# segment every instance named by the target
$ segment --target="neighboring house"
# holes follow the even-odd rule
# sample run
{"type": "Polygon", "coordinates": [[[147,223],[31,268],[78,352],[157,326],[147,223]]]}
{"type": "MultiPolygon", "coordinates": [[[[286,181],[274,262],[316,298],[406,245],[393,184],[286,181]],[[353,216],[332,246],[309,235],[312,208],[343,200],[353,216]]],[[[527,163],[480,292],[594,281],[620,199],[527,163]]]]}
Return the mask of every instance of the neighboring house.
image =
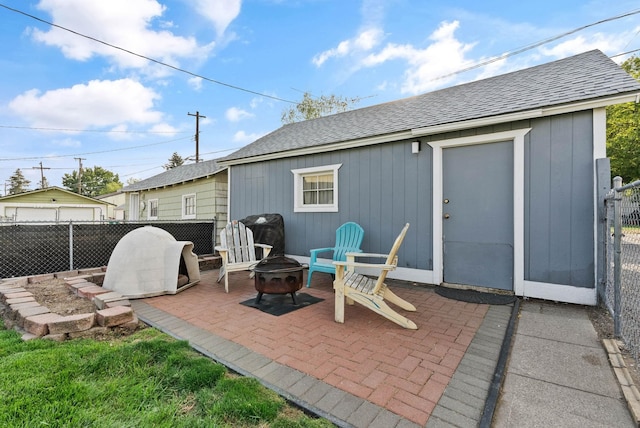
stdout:
{"type": "Polygon", "coordinates": [[[215,160],[210,160],[175,167],[155,176],[140,181],[120,189],[125,195],[125,209],[127,219],[132,221],[143,220],[181,220],[190,219],[211,220],[215,217],[217,221],[216,230],[225,225],[227,220],[227,169],[217,164],[215,160]]]}
{"type": "Polygon", "coordinates": [[[596,284],[600,277],[598,233],[602,228],[597,220],[603,192],[610,187],[606,154],[606,106],[636,100],[640,97],[640,84],[600,51],[591,51],[554,62],[405,99],[284,126],[218,161],[229,168],[230,218],[239,219],[259,213],[281,213],[285,222],[285,253],[301,259],[309,256],[309,249],[331,246],[336,227],[347,221],[356,221],[366,230],[362,248],[367,253],[386,253],[405,222],[412,224],[400,251],[396,278],[432,284],[444,283],[511,291],[517,295],[584,304],[596,304],[596,284]]]}
{"type": "Polygon", "coordinates": [[[110,220],[125,220],[125,207],[126,195],[119,190],[119,191],[97,196],[96,199],[111,203],[108,208],[107,218],[110,220]]]}
{"type": "Polygon", "coordinates": [[[0,197],[0,217],[3,222],[27,222],[31,221],[48,222],[91,221],[99,221],[106,220],[108,209],[112,204],[72,192],[68,190],[53,186],[46,188],[0,197]]]}

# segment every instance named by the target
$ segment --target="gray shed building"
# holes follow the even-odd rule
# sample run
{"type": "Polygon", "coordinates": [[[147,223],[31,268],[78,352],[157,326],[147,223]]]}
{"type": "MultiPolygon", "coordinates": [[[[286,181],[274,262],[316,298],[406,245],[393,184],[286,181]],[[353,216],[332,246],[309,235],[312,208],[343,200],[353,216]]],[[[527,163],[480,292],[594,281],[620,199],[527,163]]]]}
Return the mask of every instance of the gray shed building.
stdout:
{"type": "Polygon", "coordinates": [[[595,304],[599,268],[598,235],[599,186],[608,187],[609,174],[606,159],[606,105],[636,101],[640,95],[640,84],[600,51],[595,50],[550,63],[409,98],[284,126],[218,161],[229,168],[229,219],[240,219],[252,214],[279,213],[285,218],[285,252],[303,261],[311,248],[332,246],[336,227],[349,220],[359,223],[365,229],[364,252],[386,253],[404,224],[412,224],[399,253],[399,263],[394,278],[433,284],[445,283],[513,291],[516,295],[583,304],[595,304]]]}

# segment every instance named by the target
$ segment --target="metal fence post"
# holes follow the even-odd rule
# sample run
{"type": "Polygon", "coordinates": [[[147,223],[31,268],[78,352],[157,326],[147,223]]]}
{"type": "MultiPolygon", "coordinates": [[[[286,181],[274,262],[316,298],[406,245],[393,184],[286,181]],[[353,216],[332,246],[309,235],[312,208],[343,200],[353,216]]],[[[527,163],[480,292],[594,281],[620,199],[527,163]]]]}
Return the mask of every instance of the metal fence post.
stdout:
{"type": "Polygon", "coordinates": [[[216,252],[215,251],[216,242],[217,236],[217,216],[214,216],[213,220],[212,237],[212,253],[216,252]]]}
{"type": "Polygon", "coordinates": [[[621,334],[621,273],[622,269],[621,262],[622,231],[621,218],[621,212],[622,192],[620,188],[622,187],[622,177],[616,176],[613,180],[613,186],[615,191],[614,204],[614,335],[619,338],[621,334]]]}
{"type": "Polygon", "coordinates": [[[74,267],[73,254],[73,222],[69,220],[69,270],[72,271],[74,270],[73,265],[74,267]]]}

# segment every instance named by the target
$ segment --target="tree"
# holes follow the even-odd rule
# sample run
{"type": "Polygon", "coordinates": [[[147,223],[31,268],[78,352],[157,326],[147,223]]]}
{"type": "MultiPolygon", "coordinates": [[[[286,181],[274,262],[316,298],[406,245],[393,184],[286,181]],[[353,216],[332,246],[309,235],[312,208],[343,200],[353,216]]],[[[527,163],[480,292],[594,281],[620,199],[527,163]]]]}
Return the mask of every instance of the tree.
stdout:
{"type": "MultiPolygon", "coordinates": [[[[623,182],[628,183],[640,179],[640,110],[635,103],[631,102],[607,107],[607,153],[610,160],[612,177],[619,176],[623,177],[623,182]]],[[[637,80],[640,80],[640,58],[635,56],[626,60],[621,67],[637,80]]]]}
{"type": "Polygon", "coordinates": [[[8,194],[11,195],[21,193],[29,190],[29,186],[31,182],[25,178],[21,170],[18,168],[14,173],[9,179],[9,185],[8,194]]]}
{"type": "Polygon", "coordinates": [[[104,194],[113,192],[123,187],[123,185],[120,181],[118,175],[99,166],[94,166],[94,168],[83,168],[81,175],[75,170],[70,174],[65,174],[62,178],[62,184],[69,190],[73,192],[82,194],[84,196],[95,197],[104,194]],[[80,186],[81,191],[78,190],[80,186]]]}
{"type": "Polygon", "coordinates": [[[310,93],[305,92],[301,101],[293,107],[282,111],[281,120],[283,124],[287,124],[316,118],[332,114],[346,111],[359,102],[361,97],[350,98],[333,95],[329,96],[323,96],[313,99],[310,93]]]}
{"type": "Polygon", "coordinates": [[[172,168],[183,165],[185,161],[184,160],[177,152],[176,153],[175,151],[169,159],[169,163],[162,165],[165,170],[173,169],[172,168]]]}

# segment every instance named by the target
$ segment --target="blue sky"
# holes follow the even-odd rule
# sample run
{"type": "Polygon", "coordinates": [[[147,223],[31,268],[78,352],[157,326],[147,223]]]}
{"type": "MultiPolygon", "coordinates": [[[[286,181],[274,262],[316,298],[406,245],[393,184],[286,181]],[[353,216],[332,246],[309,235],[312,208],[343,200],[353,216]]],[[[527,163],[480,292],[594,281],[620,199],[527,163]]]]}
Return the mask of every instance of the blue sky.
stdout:
{"type": "MultiPolygon", "coordinates": [[[[515,2],[511,0],[461,1],[427,0],[63,0],[0,0],[0,135],[0,178],[4,183],[19,167],[35,189],[40,181],[40,162],[50,185],[62,186],[62,176],[78,168],[78,157],[85,167],[101,166],[118,174],[122,182],[157,175],[174,151],[186,158],[195,155],[195,112],[201,113],[199,158],[206,160],[222,157],[281,126],[280,115],[305,93],[361,98],[357,108],[386,102],[559,59],[595,48],[611,56],[640,48],[640,13],[595,25],[498,61],[500,56],[594,23],[639,10],[637,1],[621,0],[615,2],[563,0],[559,1],[515,2]],[[34,17],[121,48],[120,50],[44,23],[34,17]],[[143,59],[122,49],[177,67],[185,72],[143,59]],[[489,64],[460,73],[455,73],[483,62],[489,64]]],[[[620,64],[628,55],[613,58],[620,64]]]]}

